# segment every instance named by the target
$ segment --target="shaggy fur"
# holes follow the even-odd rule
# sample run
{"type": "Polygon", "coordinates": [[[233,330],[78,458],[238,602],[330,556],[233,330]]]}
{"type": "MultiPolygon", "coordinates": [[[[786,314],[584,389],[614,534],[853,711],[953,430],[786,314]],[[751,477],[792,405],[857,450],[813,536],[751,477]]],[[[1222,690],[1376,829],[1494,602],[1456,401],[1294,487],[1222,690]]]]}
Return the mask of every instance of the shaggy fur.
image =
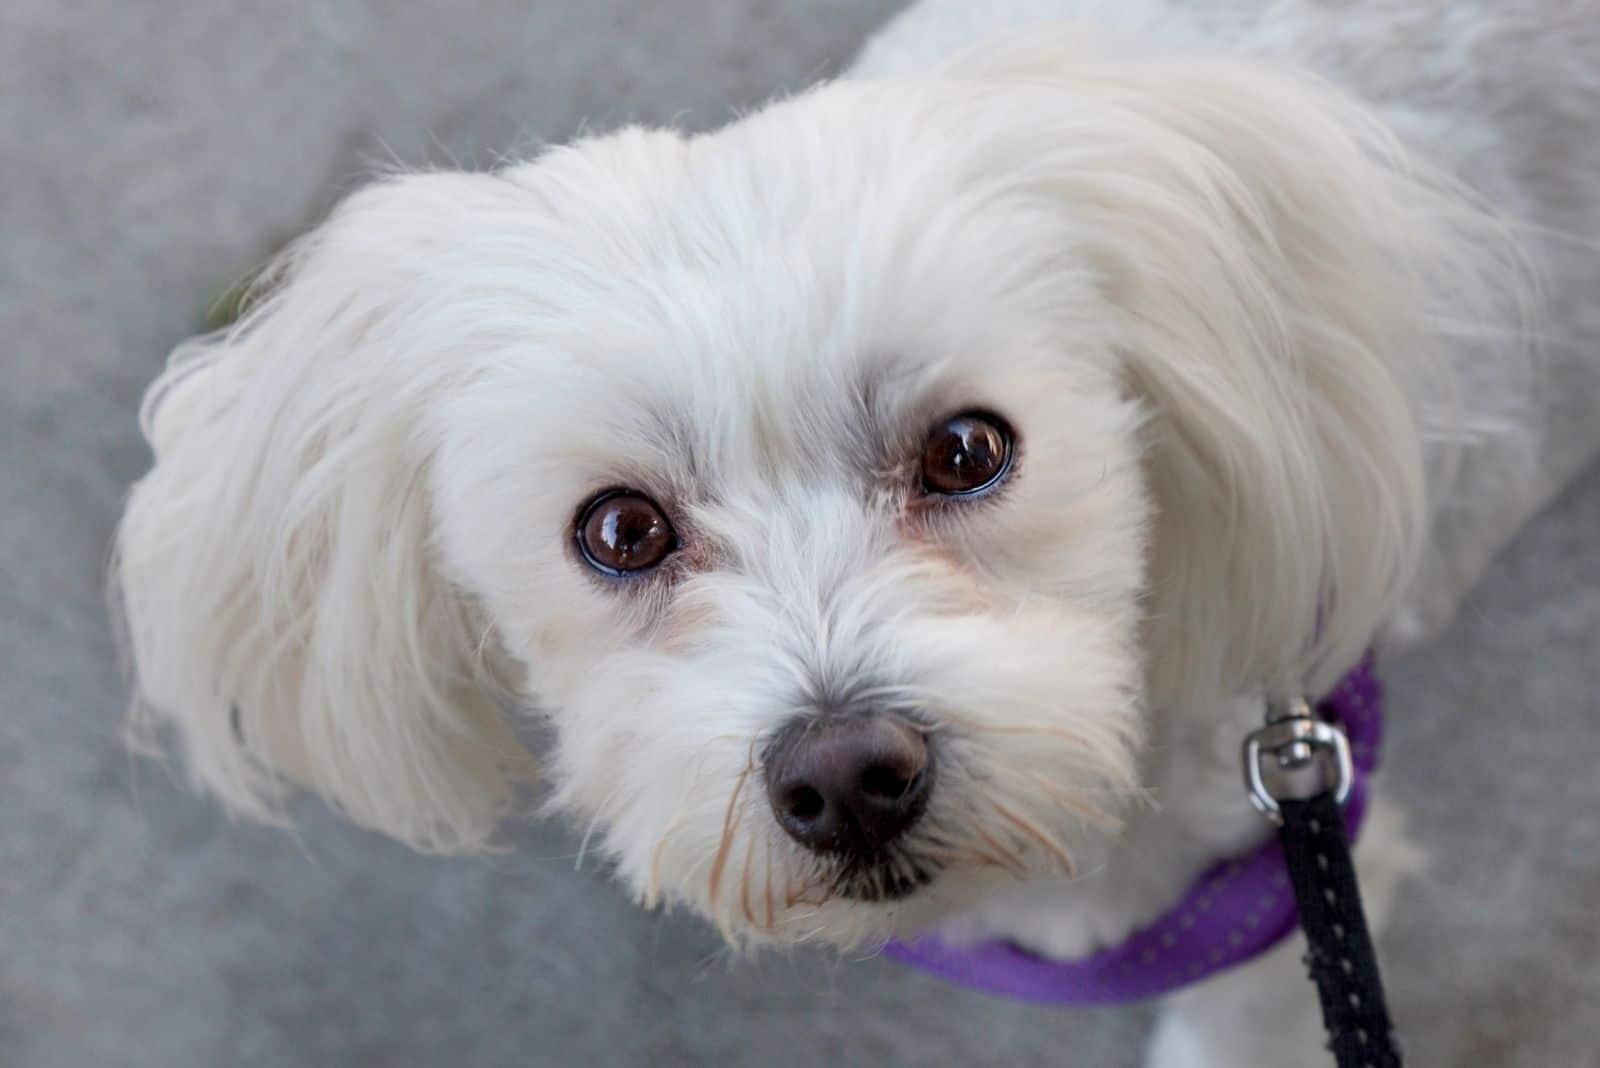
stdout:
{"type": "MultiPolygon", "coordinates": [[[[130,497],[115,567],[138,685],[137,736],[175,726],[193,776],[242,812],[278,819],[287,785],[309,786],[356,820],[426,850],[483,850],[534,776],[520,721],[536,713],[553,727],[548,804],[579,819],[640,900],[693,907],[738,944],[868,944],[933,925],[1073,955],[1149,919],[1208,861],[1263,834],[1237,786],[1236,746],[1266,698],[1326,688],[1382,630],[1397,644],[1436,630],[1492,553],[1595,443],[1545,441],[1534,340],[1556,349],[1565,389],[1593,384],[1587,363],[1559,360],[1600,333],[1582,294],[1600,288],[1594,248],[1550,232],[1600,229],[1595,23],[1512,6],[1278,3],[1253,11],[1036,2],[919,4],[869,47],[856,72],[701,137],[629,128],[490,174],[405,174],[358,192],[286,256],[240,324],[180,349],[142,413],[158,462],[130,497]],[[894,853],[896,872],[935,872],[931,885],[898,903],[840,897],[837,865],[790,842],[773,820],[760,785],[762,747],[790,717],[842,706],[892,710],[927,725],[942,769],[926,816],[894,853]],[[1012,477],[981,501],[931,501],[916,492],[915,459],[931,422],[974,407],[1000,412],[1019,434],[1012,477]],[[584,569],[571,535],[582,502],[614,485],[644,490],[670,514],[682,547],[656,572],[616,581],[584,569]],[[1529,59],[1512,80],[1477,59],[1485,51],[1529,59]]],[[[1178,999],[1151,1052],[1159,1064],[1290,1064],[1316,1054],[1314,1000],[1281,954],[1178,999]]],[[[1373,819],[1371,891],[1379,906],[1413,856],[1383,812],[1373,819]]]]}

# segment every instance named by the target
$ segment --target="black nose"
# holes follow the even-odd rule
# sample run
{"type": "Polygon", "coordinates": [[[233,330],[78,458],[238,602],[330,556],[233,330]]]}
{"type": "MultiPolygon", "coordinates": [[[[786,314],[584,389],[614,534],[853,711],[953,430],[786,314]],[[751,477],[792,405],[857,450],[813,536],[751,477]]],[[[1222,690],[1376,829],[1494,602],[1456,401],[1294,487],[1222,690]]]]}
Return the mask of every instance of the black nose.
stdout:
{"type": "Polygon", "coordinates": [[[870,859],[915,823],[926,807],[932,784],[933,754],[920,732],[902,720],[886,715],[866,714],[797,720],[784,729],[766,751],[764,762],[769,800],[778,822],[792,838],[813,851],[870,859]]]}

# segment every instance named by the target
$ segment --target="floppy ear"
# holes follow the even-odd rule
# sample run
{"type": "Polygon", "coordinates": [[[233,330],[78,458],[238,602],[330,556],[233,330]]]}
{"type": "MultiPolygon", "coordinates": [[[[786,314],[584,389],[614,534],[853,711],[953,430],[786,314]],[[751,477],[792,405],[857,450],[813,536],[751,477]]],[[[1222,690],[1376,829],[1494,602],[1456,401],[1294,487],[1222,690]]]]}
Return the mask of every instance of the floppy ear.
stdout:
{"type": "Polygon", "coordinates": [[[1154,701],[1165,706],[1207,694],[1322,692],[1358,657],[1407,590],[1430,523],[1422,441],[1450,424],[1451,380],[1433,328],[1441,311],[1458,325],[1504,300],[1508,258],[1500,228],[1456,190],[1410,162],[1381,124],[1320,84],[1245,64],[1056,58],[1050,63],[1063,101],[1057,128],[1029,166],[1048,169],[1084,238],[1109,300],[1126,314],[1120,346],[1130,387],[1149,411],[1147,474],[1157,513],[1150,560],[1147,642],[1154,701]]]}
{"type": "Polygon", "coordinates": [[[138,686],[133,727],[139,737],[167,724],[177,728],[192,776],[238,809],[261,818],[277,818],[286,780],[313,788],[356,821],[428,850],[481,848],[530,772],[529,759],[498,703],[474,606],[448,582],[433,551],[426,407],[466,373],[429,332],[424,309],[432,290],[427,266],[457,215],[473,209],[484,176],[434,175],[399,179],[362,191],[285,258],[271,294],[232,329],[182,346],[146,398],[141,421],[157,464],[134,488],[120,527],[113,566],[138,686]]]}

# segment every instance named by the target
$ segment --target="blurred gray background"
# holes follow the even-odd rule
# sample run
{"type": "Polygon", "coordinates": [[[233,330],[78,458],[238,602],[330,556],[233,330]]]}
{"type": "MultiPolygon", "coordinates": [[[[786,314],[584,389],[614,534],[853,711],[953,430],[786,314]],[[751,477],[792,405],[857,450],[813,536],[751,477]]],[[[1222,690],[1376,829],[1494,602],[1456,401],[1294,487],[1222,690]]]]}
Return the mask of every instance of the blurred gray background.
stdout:
{"type": "MultiPolygon", "coordinates": [[[[595,870],[574,870],[577,836],[555,825],[518,832],[515,853],[491,860],[430,860],[343,825],[316,805],[303,805],[298,836],[236,824],[176,787],[162,767],[130,761],[116,734],[124,696],[102,607],[103,556],[125,488],[149,462],[133,419],[140,391],[217,295],[377,165],[457,162],[479,168],[573,133],[638,120],[703,127],[838,69],[898,0],[726,0],[299,4],[240,0],[179,5],[8,0],[0,9],[0,863],[0,1066],[653,1064],[1137,1064],[1148,1010],[1062,1013],[960,993],[888,963],[803,955],[732,965],[698,922],[639,912],[595,870]]],[[[1600,989],[1600,470],[1593,469],[1512,546],[1442,644],[1387,668],[1394,699],[1386,784],[1434,855],[1430,876],[1408,888],[1383,945],[1397,1018],[1420,1065],[1599,1065],[1593,1021],[1600,989]]]]}

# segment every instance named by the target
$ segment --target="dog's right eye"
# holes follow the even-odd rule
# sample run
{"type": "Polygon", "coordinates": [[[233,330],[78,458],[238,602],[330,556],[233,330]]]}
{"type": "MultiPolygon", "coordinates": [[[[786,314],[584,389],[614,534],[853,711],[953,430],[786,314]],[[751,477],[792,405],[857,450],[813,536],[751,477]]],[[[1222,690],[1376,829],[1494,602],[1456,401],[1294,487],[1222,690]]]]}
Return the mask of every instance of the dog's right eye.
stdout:
{"type": "Polygon", "coordinates": [[[660,508],[646,496],[629,490],[614,490],[600,495],[589,503],[580,514],[576,530],[576,537],[581,554],[588,565],[601,573],[618,576],[645,571],[661,563],[677,546],[676,534],[660,508]]]}
{"type": "Polygon", "coordinates": [[[922,463],[923,487],[927,492],[948,497],[973,497],[1000,483],[1009,471],[1014,443],[1010,429],[998,416],[983,412],[965,412],[944,419],[931,429],[925,442],[922,463]]]}

